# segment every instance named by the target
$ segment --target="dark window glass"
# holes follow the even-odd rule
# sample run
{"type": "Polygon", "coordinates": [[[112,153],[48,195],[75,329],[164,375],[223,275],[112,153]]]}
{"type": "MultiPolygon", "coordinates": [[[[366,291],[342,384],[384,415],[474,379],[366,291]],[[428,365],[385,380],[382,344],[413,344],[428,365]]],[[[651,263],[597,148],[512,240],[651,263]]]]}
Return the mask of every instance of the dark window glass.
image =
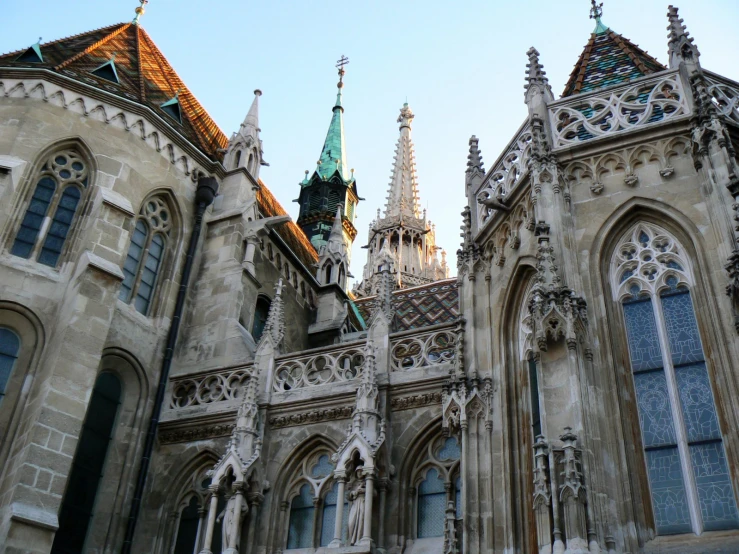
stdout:
{"type": "Polygon", "coordinates": [[[235,154],[234,161],[234,168],[238,168],[241,160],[241,151],[237,151],[235,154]]]}
{"type": "Polygon", "coordinates": [[[312,548],[312,534],[314,515],[314,511],[313,498],[310,486],[306,484],[302,486],[298,495],[293,499],[291,504],[289,525],[287,549],[306,548],[312,548]]]}
{"type": "Polygon", "coordinates": [[[530,391],[531,419],[532,430],[534,439],[541,434],[542,430],[541,427],[540,404],[536,361],[532,353],[530,354],[528,360],[529,385],[530,391]]]}
{"type": "Polygon", "coordinates": [[[14,332],[7,328],[0,327],[0,401],[3,399],[8,382],[20,350],[20,339],[14,332]]]}
{"type": "Polygon", "coordinates": [[[176,542],[174,550],[174,554],[192,554],[195,552],[199,519],[199,506],[197,497],[193,496],[188,504],[181,512],[176,542]]]}
{"type": "Polygon", "coordinates": [[[68,186],[64,191],[57,207],[38,259],[40,263],[53,267],[56,266],[62,251],[65,241],[73,220],[81,195],[80,190],[73,186],[68,186]]]}
{"type": "Polygon", "coordinates": [[[119,298],[125,302],[129,302],[138,272],[148,236],[148,228],[146,224],[143,220],[139,220],[136,224],[127,256],[123,268],[124,277],[119,294],[119,298]]]}
{"type": "Polygon", "coordinates": [[[110,373],[102,373],[96,381],[88,407],[84,425],[82,430],[67,484],[67,488],[59,515],[59,528],[55,536],[51,552],[55,554],[82,554],[88,529],[92,516],[97,493],[121,398],[121,384],[117,377],[110,373]]]}
{"type": "Polygon", "coordinates": [[[148,312],[161,263],[164,249],[164,238],[161,234],[157,234],[152,239],[141,274],[141,278],[134,303],[135,308],[145,316],[148,312]]]}
{"type": "Polygon", "coordinates": [[[268,316],[271,303],[266,297],[260,296],[257,300],[252,331],[252,336],[256,342],[261,338],[268,316]]]}
{"type": "Polygon", "coordinates": [[[38,182],[32,198],[21,225],[10,253],[25,258],[29,258],[38,238],[39,231],[43,222],[56,189],[56,184],[55,180],[47,176],[43,176],[38,182]]]}

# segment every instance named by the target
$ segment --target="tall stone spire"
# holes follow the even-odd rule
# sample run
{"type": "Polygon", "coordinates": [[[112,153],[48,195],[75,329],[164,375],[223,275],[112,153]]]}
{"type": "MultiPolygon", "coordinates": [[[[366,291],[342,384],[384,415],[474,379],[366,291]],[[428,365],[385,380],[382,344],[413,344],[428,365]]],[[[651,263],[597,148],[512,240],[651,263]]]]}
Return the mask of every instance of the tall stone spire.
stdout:
{"type": "Polygon", "coordinates": [[[348,58],[342,56],[337,63],[339,78],[336,101],[332,109],[332,117],[315,171],[309,176],[308,170],[300,185],[300,195],[296,201],[300,203],[300,210],[297,222],[318,252],[326,245],[332,228],[337,206],[343,205],[343,213],[345,241],[350,247],[357,234],[354,225],[356,205],[359,201],[354,173],[347,165],[343,115],[343,79],[348,58]]]}
{"type": "Polygon", "coordinates": [[[434,225],[427,219],[426,210],[420,210],[413,143],[411,137],[411,125],[414,115],[406,102],[401,109],[397,121],[400,125],[400,136],[396,148],[385,213],[381,218],[379,211],[377,219],[370,223],[367,262],[364,269],[362,282],[356,286],[353,292],[358,296],[366,296],[378,293],[381,277],[379,260],[386,254],[392,256],[395,261],[397,288],[421,285],[447,278],[449,271],[443,254],[440,262],[438,254],[442,249],[436,245],[434,225]]]}
{"type": "Polygon", "coordinates": [[[397,121],[400,125],[400,136],[396,147],[393,168],[388,193],[385,217],[405,215],[418,218],[420,213],[420,204],[418,193],[414,147],[411,135],[411,126],[414,115],[406,101],[400,111],[397,121]]]}

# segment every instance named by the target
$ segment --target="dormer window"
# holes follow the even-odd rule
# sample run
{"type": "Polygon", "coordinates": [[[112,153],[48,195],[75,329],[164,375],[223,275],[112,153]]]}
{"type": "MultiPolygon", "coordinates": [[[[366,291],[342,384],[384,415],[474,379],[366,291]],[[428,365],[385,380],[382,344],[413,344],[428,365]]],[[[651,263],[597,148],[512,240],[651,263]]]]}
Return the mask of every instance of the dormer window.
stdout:
{"type": "Polygon", "coordinates": [[[160,106],[163,111],[171,118],[175,120],[179,123],[182,123],[181,107],[178,99],[179,91],[178,91],[173,98],[164,103],[160,106]]]}
{"type": "Polygon", "coordinates": [[[40,44],[41,38],[39,38],[39,41],[30,47],[22,54],[16,58],[15,62],[34,63],[42,63],[44,62],[42,54],[40,48],[40,44]]]}
{"type": "Polygon", "coordinates": [[[113,54],[110,60],[97,68],[91,71],[91,74],[114,83],[120,84],[120,82],[115,64],[115,54],[113,54]]]}

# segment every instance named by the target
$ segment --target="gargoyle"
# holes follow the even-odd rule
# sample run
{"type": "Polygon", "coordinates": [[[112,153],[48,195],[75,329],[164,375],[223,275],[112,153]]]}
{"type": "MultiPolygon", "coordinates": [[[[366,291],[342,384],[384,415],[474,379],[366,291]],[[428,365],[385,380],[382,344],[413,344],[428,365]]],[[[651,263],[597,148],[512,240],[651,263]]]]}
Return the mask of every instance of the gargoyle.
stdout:
{"type": "Polygon", "coordinates": [[[486,198],[477,198],[478,203],[482,204],[488,208],[496,209],[497,210],[501,210],[505,212],[508,212],[512,209],[504,204],[504,198],[502,194],[498,193],[496,197],[489,196],[486,198]]]}

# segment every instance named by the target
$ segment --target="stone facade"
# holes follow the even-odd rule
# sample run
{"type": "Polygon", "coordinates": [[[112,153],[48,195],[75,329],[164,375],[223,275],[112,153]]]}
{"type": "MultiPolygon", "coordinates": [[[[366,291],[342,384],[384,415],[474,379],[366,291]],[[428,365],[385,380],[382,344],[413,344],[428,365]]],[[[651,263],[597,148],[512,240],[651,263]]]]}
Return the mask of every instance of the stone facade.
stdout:
{"type": "MultiPolygon", "coordinates": [[[[409,107],[401,109],[401,138],[388,208],[402,239],[406,221],[425,241],[414,281],[406,279],[407,251],[394,247],[391,233],[375,244],[361,299],[346,292],[353,214],[341,203],[318,219],[333,222],[316,249],[258,177],[263,160],[257,94],[239,131],[229,141],[168,69],[126,81],[153,53],[134,45],[153,45],[136,21],[0,57],[0,418],[0,553],[119,552],[222,554],[568,552],[732,552],[739,548],[739,439],[737,210],[738,83],[701,68],[698,50],[674,8],[668,9],[670,66],[664,67],[601,23],[600,8],[592,3],[597,26],[561,98],[555,99],[535,49],[529,50],[525,94],[529,115],[490,169],[485,170],[477,137],[470,138],[457,277],[451,279],[435,257],[435,236],[416,208],[409,107]],[[220,194],[207,209],[199,234],[199,194],[205,175],[216,177],[220,194]],[[98,60],[116,50],[117,73],[98,60]]],[[[316,186],[335,177],[353,202],[356,194],[345,167],[341,104],[337,101],[329,144],[343,148],[335,172],[305,180],[316,186]]]]}

